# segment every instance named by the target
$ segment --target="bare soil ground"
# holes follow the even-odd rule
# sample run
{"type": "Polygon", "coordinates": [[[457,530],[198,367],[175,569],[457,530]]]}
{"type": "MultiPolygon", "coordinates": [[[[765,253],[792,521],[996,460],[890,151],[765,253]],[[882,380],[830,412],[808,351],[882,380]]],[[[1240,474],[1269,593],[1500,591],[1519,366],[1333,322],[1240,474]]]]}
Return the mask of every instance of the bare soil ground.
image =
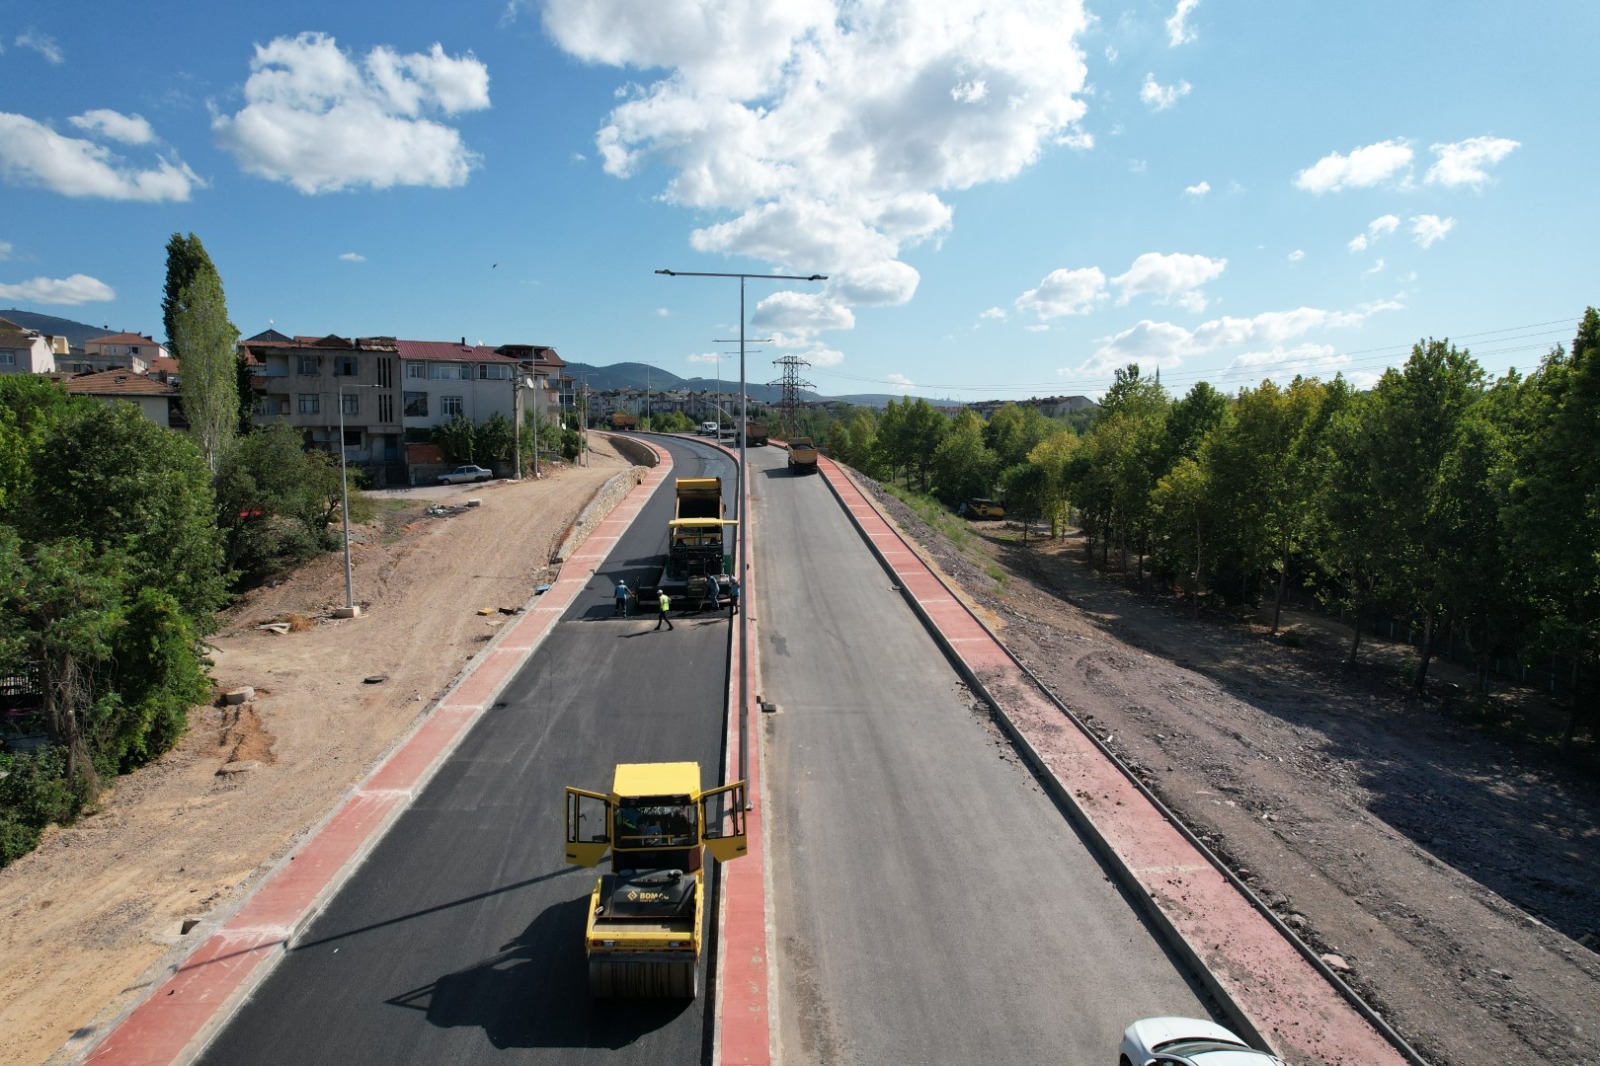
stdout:
{"type": "MultiPolygon", "coordinates": [[[[72,1059],[71,1037],[110,1020],[218,919],[319,822],[484,647],[506,616],[478,609],[522,606],[556,574],[550,559],[598,490],[631,468],[602,438],[592,434],[590,465],[556,467],[545,479],[381,493],[376,521],[352,530],[355,599],[364,616],[340,621],[330,615],[345,599],[343,554],[326,555],[274,587],[257,589],[225,614],[212,643],[218,691],[253,685],[256,699],[241,706],[195,708],[185,740],[160,761],[119,781],[91,816],[49,832],[38,850],[0,872],[0,1064],[31,1064],[72,1059]],[[429,505],[462,503],[474,497],[482,506],[433,517],[429,505]],[[288,622],[287,633],[256,628],[266,622],[288,622]]],[[[605,494],[620,497],[634,482],[624,475],[605,494]]]]}
{"type": "Polygon", "coordinates": [[[1415,656],[1401,645],[1364,641],[1361,666],[1344,667],[1350,632],[1338,623],[1298,612],[1285,617],[1291,636],[1272,637],[1266,624],[1191,615],[1182,604],[1137,594],[1122,581],[1089,570],[1080,538],[1019,544],[1017,530],[978,522],[959,546],[864,481],[1027,667],[1081,718],[1307,942],[1349,968],[1343,976],[1430,1062],[1443,1066],[1589,1061],[1600,1035],[1600,777],[1593,736],[1580,756],[1562,755],[1553,743],[1517,739],[1506,723],[1536,735],[1560,735],[1562,713],[1532,693],[1506,691],[1484,705],[1458,696],[1470,679],[1442,663],[1435,666],[1445,697],[1417,698],[1401,683],[1399,664],[1415,656]]]}

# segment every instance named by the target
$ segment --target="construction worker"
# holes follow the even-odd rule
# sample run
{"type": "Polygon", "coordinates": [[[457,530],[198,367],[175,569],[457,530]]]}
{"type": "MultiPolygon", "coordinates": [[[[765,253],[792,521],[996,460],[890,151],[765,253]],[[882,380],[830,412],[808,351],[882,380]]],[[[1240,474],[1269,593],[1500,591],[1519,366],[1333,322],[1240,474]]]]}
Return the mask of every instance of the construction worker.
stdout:
{"type": "Polygon", "coordinates": [[[615,600],[615,610],[614,615],[620,617],[627,617],[627,600],[632,593],[623,579],[619,578],[614,590],[615,600]]]}
{"type": "Polygon", "coordinates": [[[659,595],[658,601],[659,613],[656,629],[657,632],[664,622],[669,630],[674,628],[668,614],[671,604],[670,598],[664,589],[658,589],[659,595]]]}
{"type": "Polygon", "coordinates": [[[708,575],[707,582],[707,588],[708,596],[707,603],[710,609],[714,611],[720,610],[721,605],[719,594],[720,579],[715,575],[708,575]]]}

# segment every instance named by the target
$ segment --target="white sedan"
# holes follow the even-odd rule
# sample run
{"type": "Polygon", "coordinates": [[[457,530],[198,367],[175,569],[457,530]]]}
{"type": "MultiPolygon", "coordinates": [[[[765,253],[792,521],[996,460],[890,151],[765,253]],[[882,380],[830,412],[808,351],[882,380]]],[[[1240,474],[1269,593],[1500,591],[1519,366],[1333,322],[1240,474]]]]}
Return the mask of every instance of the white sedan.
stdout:
{"type": "Polygon", "coordinates": [[[1125,1030],[1120,1051],[1119,1066],[1286,1066],[1280,1058],[1254,1049],[1225,1028],[1210,1021],[1178,1017],[1158,1017],[1136,1021],[1125,1030]]]}
{"type": "Polygon", "coordinates": [[[438,475],[438,481],[442,484],[457,484],[492,480],[494,476],[490,470],[474,465],[466,465],[458,467],[451,471],[438,475]]]}

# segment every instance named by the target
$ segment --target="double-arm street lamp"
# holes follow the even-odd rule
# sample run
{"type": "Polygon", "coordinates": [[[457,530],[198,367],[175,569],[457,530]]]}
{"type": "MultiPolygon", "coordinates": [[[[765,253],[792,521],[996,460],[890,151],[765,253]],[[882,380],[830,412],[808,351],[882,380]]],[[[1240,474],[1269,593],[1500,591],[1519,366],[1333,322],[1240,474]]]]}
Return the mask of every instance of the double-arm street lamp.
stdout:
{"type": "Polygon", "coordinates": [[[346,591],[346,601],[344,609],[336,612],[336,617],[356,617],[360,613],[353,601],[353,580],[350,543],[350,531],[344,417],[344,389],[381,388],[376,384],[341,383],[337,385],[339,410],[339,448],[341,483],[341,498],[343,521],[343,545],[346,591]]]}
{"type": "Polygon", "coordinates": [[[737,545],[736,579],[740,586],[739,633],[739,779],[748,781],[748,755],[749,741],[748,718],[748,614],[751,597],[747,580],[748,516],[744,513],[747,488],[747,417],[745,288],[747,279],[767,280],[826,281],[827,275],[815,274],[807,276],[724,272],[690,272],[659,269],[656,274],[675,277],[738,278],[740,287],[739,337],[740,413],[738,425],[739,451],[739,477],[736,501],[737,545]]]}

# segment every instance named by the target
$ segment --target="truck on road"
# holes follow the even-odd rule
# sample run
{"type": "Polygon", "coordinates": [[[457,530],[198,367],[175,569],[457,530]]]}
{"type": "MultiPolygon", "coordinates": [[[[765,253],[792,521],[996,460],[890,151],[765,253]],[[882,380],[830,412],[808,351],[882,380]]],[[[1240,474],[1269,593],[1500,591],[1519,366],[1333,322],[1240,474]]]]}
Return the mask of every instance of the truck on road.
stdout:
{"type": "Polygon", "coordinates": [[[745,426],[745,442],[748,447],[766,446],[768,442],[768,426],[766,422],[762,421],[747,420],[745,426]]]}
{"type": "Polygon", "coordinates": [[[668,576],[685,580],[692,586],[707,576],[723,573],[726,565],[724,527],[733,523],[725,518],[721,477],[677,478],[675,516],[669,523],[668,576]]]}
{"type": "Polygon", "coordinates": [[[566,787],[566,862],[596,868],[610,849],[610,872],[600,875],[590,895],[585,936],[590,991],[596,997],[696,998],[705,913],[704,851],[723,863],[746,854],[745,781],[703,791],[697,762],[617,764],[609,795],[566,787]]]}
{"type": "Polygon", "coordinates": [[[812,439],[801,437],[788,442],[788,468],[792,474],[816,473],[818,469],[818,453],[812,439]]]}

